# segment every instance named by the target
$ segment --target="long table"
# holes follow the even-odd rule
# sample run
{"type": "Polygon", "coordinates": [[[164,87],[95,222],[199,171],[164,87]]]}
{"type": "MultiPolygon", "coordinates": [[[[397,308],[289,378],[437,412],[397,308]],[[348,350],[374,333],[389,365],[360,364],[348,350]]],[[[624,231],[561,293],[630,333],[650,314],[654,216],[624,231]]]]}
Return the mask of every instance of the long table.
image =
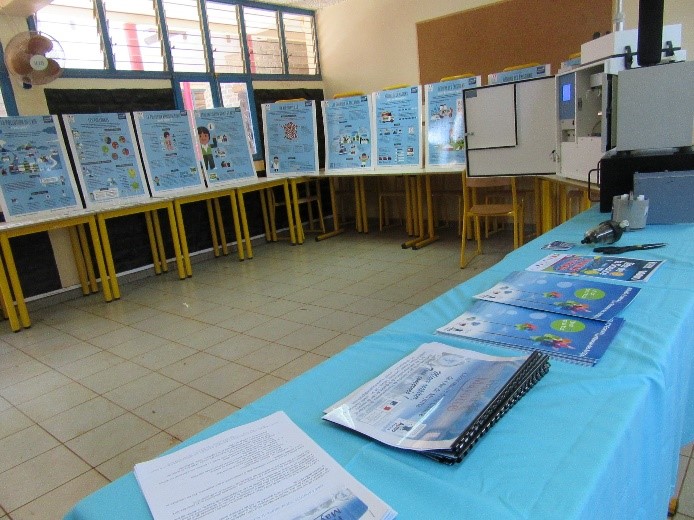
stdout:
{"type": "MultiPolygon", "coordinates": [[[[585,231],[608,216],[591,209],[513,252],[495,266],[451,290],[182,443],[187,445],[230,428],[282,410],[346,469],[389,504],[405,519],[581,519],[622,518],[650,520],[665,517],[673,493],[680,447],[694,439],[694,336],[691,325],[694,314],[694,225],[653,226],[625,235],[619,244],[667,242],[667,247],[621,255],[667,261],[649,281],[638,285],[642,291],[622,315],[627,322],[599,363],[591,368],[553,360],[550,372],[483,437],[461,464],[447,467],[417,454],[388,447],[322,420],[321,411],[425,342],[437,341],[498,355],[513,355],[513,350],[434,334],[434,330],[459,315],[473,303],[473,295],[492,286],[511,271],[520,270],[549,253],[540,246],[554,240],[579,242],[585,231]]],[[[148,519],[152,516],[131,472],[77,503],[65,518],[69,520],[148,519]]],[[[579,245],[570,252],[590,255],[591,247],[579,245]]]]}

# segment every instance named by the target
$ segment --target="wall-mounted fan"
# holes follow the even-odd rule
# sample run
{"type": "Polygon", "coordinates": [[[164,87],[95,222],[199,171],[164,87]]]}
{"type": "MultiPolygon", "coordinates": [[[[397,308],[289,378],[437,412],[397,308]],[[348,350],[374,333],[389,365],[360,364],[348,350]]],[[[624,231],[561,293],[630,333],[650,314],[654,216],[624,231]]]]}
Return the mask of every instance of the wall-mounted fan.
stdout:
{"type": "Polygon", "coordinates": [[[61,75],[64,62],[64,53],[62,48],[56,40],[47,34],[36,31],[27,31],[16,35],[9,41],[5,50],[5,63],[10,73],[19,77],[23,83],[24,88],[30,88],[34,85],[41,85],[49,83],[61,75]]]}

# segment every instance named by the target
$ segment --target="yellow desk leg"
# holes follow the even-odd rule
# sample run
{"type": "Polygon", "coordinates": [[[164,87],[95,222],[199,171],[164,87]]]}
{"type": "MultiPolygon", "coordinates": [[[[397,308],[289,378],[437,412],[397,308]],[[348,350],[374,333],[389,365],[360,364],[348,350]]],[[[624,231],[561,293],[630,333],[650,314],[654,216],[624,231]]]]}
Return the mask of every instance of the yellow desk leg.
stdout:
{"type": "Polygon", "coordinates": [[[97,222],[101,237],[101,242],[110,284],[111,284],[111,290],[114,298],[118,300],[121,296],[117,279],[115,266],[114,263],[106,223],[106,219],[99,215],[97,215],[97,222]]]}
{"type": "Polygon", "coordinates": [[[231,204],[232,218],[234,229],[236,241],[239,260],[242,261],[244,260],[244,252],[243,239],[239,222],[239,211],[237,203],[237,190],[232,190],[229,195],[231,204]]]}
{"type": "MultiPolygon", "coordinates": [[[[158,214],[158,210],[152,210],[150,213],[154,227],[155,234],[157,246],[159,253],[159,258],[162,272],[168,272],[168,266],[165,248],[161,231],[161,228],[158,214]]],[[[176,241],[174,236],[172,239],[176,241]]]]}
{"type": "MultiPolygon", "coordinates": [[[[155,272],[158,275],[162,273],[161,261],[159,256],[157,239],[155,234],[152,220],[152,216],[150,211],[145,211],[144,213],[148,236],[149,238],[150,246],[155,272]]],[[[104,235],[102,232],[102,241],[104,241],[104,235]]]]}
{"type": "Polygon", "coordinates": [[[74,258],[82,290],[84,296],[88,296],[91,292],[87,275],[85,262],[81,247],[77,230],[75,226],[71,226],[68,230],[69,234],[74,258]]]}
{"type": "Polygon", "coordinates": [[[433,207],[433,199],[431,187],[431,179],[429,175],[425,175],[425,187],[427,210],[427,237],[419,241],[413,245],[413,249],[419,249],[439,239],[435,234],[433,207]]]}
{"type": "Polygon", "coordinates": [[[298,244],[303,244],[305,237],[299,207],[298,198],[297,179],[290,179],[291,193],[291,199],[287,199],[287,205],[286,203],[288,214],[290,211],[290,201],[291,203],[291,207],[294,213],[296,229],[296,240],[298,244]]]}
{"type": "MultiPolygon", "coordinates": [[[[292,199],[291,197],[288,183],[286,181],[283,185],[285,198],[290,236],[290,240],[292,244],[303,244],[303,230],[301,226],[300,217],[298,214],[298,203],[296,198],[294,201],[296,214],[299,221],[297,224],[296,229],[293,216],[292,205],[292,199]],[[302,233],[300,237],[298,233],[302,233]]],[[[296,194],[296,183],[294,183],[294,191],[296,194]]]]}
{"type": "Polygon", "coordinates": [[[213,202],[215,210],[221,245],[222,253],[224,256],[228,255],[228,248],[226,236],[225,229],[223,222],[221,208],[219,198],[215,198],[213,202]]]}
{"type": "Polygon", "coordinates": [[[186,275],[180,278],[183,278],[192,276],[192,266],[190,262],[189,252],[182,213],[182,208],[180,202],[175,200],[173,204],[175,217],[175,223],[172,227],[172,234],[176,225],[178,229],[178,234],[172,236],[174,244],[180,247],[180,250],[177,256],[177,262],[178,260],[178,255],[182,255],[183,263],[186,275]]]}
{"type": "MultiPolygon", "coordinates": [[[[270,241],[271,233],[268,212],[268,206],[267,201],[265,195],[265,190],[261,188],[258,193],[261,205],[264,226],[266,241],[270,241]]],[[[243,197],[243,193],[239,193],[238,195],[239,203],[243,197]]]]}
{"type": "Polygon", "coordinates": [[[176,213],[172,204],[167,206],[167,211],[169,219],[172,239],[178,272],[180,279],[184,279],[188,276],[192,276],[192,269],[190,266],[190,259],[188,255],[187,244],[186,245],[186,249],[185,256],[183,256],[181,245],[178,239],[180,235],[177,228],[176,213]],[[190,272],[186,270],[190,268],[190,272]]]}
{"type": "Polygon", "coordinates": [[[333,215],[333,230],[322,234],[316,237],[316,241],[323,240],[335,236],[344,232],[344,229],[340,227],[339,211],[335,187],[335,179],[331,177],[329,180],[329,186],[330,192],[331,204],[333,215]]]}
{"type": "Polygon", "coordinates": [[[368,233],[368,218],[366,198],[365,181],[363,176],[356,178],[359,185],[360,197],[360,204],[362,209],[361,213],[362,221],[362,230],[364,233],[368,233]]]}
{"type": "Polygon", "coordinates": [[[416,217],[414,222],[415,226],[415,231],[417,234],[414,238],[407,241],[402,244],[402,248],[414,247],[418,243],[424,240],[423,210],[422,199],[422,181],[421,176],[415,176],[417,177],[412,179],[412,183],[413,187],[411,187],[412,192],[410,196],[415,207],[413,209],[413,213],[416,217]]]}
{"type": "MultiPolygon", "coordinates": [[[[212,203],[210,199],[205,200],[206,207],[211,235],[213,252],[215,257],[219,257],[220,253],[220,246],[218,238],[217,231],[212,203]]],[[[180,230],[180,223],[179,228],[180,230]]]]}
{"type": "Polygon", "coordinates": [[[97,269],[102,283],[102,291],[106,302],[112,301],[113,297],[111,286],[111,284],[104,260],[102,244],[99,235],[98,225],[94,216],[89,217],[89,229],[97,265],[97,269]]]}
{"type": "Polygon", "coordinates": [[[98,287],[95,274],[93,268],[93,264],[85,230],[83,225],[78,225],[77,229],[80,241],[82,253],[84,257],[87,273],[90,283],[92,293],[98,292],[98,287]]]}
{"type": "MultiPolygon", "coordinates": [[[[241,220],[241,224],[246,247],[246,255],[249,259],[253,259],[253,253],[248,225],[243,192],[238,192],[238,202],[239,216],[241,220]]],[[[267,208],[263,202],[263,207],[265,208],[264,215],[264,220],[267,216],[267,208]]],[[[262,201],[264,202],[264,195],[261,189],[259,193],[262,201]]],[[[265,222],[266,230],[266,236],[267,238],[268,226],[268,221],[265,222]]],[[[239,247],[243,247],[242,243],[239,247]]]]}
{"type": "Polygon", "coordinates": [[[412,214],[413,214],[412,209],[412,195],[410,187],[410,180],[408,176],[403,177],[405,196],[405,212],[406,232],[408,236],[413,236],[415,232],[414,233],[414,228],[412,214]]]}
{"type": "Polygon", "coordinates": [[[542,212],[542,233],[545,233],[549,231],[553,228],[554,216],[554,206],[552,194],[552,187],[550,181],[541,181],[541,188],[542,212]]]}
{"type": "Polygon", "coordinates": [[[362,201],[360,185],[360,178],[355,176],[354,181],[354,187],[355,209],[355,225],[357,232],[364,232],[362,222],[363,224],[362,214],[364,209],[362,205],[362,201]]]}
{"type": "Polygon", "coordinates": [[[22,328],[14,305],[14,301],[12,295],[5,272],[5,267],[1,257],[0,259],[0,296],[2,299],[4,313],[5,313],[10,323],[10,326],[13,332],[17,332],[22,328]]]}

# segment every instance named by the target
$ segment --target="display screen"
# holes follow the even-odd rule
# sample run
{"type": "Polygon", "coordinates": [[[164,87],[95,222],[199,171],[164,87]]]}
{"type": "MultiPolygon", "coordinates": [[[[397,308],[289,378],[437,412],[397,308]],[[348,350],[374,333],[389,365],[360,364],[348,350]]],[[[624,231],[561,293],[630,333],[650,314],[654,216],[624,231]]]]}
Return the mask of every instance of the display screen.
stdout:
{"type": "Polygon", "coordinates": [[[564,102],[571,101],[572,97],[571,92],[571,85],[572,84],[569,83],[562,85],[562,102],[564,102]]]}

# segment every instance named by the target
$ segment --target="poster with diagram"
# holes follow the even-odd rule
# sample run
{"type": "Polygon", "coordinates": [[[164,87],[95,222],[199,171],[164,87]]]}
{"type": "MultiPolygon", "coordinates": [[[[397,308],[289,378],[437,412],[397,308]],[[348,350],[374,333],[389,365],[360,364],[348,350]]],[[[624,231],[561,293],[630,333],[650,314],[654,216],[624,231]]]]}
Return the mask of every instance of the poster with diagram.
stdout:
{"type": "Polygon", "coordinates": [[[326,156],[326,171],[373,170],[373,140],[372,95],[358,95],[349,97],[322,101],[326,156]]]}
{"type": "Polygon", "coordinates": [[[194,111],[195,131],[199,153],[202,158],[202,165],[208,187],[212,187],[234,181],[257,177],[253,164],[251,152],[248,143],[240,106],[228,108],[203,109],[194,111]]]}
{"type": "Polygon", "coordinates": [[[422,168],[423,161],[421,124],[422,116],[422,110],[420,92],[421,86],[409,86],[376,92],[374,105],[376,132],[376,141],[377,167],[401,167],[422,168]]]}
{"type": "Polygon", "coordinates": [[[88,208],[108,206],[150,197],[136,145],[136,140],[130,115],[126,113],[107,113],[105,114],[74,114],[62,116],[77,174],[88,208]]]}
{"type": "Polygon", "coordinates": [[[464,110],[463,91],[470,88],[474,88],[481,85],[481,76],[473,76],[465,78],[461,78],[425,85],[425,136],[425,163],[427,167],[440,168],[454,167],[459,168],[465,167],[466,161],[466,136],[464,110]]]}
{"type": "Polygon", "coordinates": [[[172,195],[177,193],[199,191],[205,188],[204,180],[198,160],[188,110],[168,110],[166,111],[133,112],[134,121],[138,134],[139,144],[143,157],[146,174],[153,196],[164,195],[172,195]]]}
{"type": "Polygon", "coordinates": [[[290,174],[318,174],[319,165],[318,156],[315,101],[301,100],[300,101],[280,102],[262,105],[266,170],[268,177],[290,174]]]}
{"type": "Polygon", "coordinates": [[[40,218],[43,213],[67,212],[84,209],[72,171],[56,115],[40,115],[37,116],[0,117],[0,202],[5,221],[33,218],[40,218]]]}

